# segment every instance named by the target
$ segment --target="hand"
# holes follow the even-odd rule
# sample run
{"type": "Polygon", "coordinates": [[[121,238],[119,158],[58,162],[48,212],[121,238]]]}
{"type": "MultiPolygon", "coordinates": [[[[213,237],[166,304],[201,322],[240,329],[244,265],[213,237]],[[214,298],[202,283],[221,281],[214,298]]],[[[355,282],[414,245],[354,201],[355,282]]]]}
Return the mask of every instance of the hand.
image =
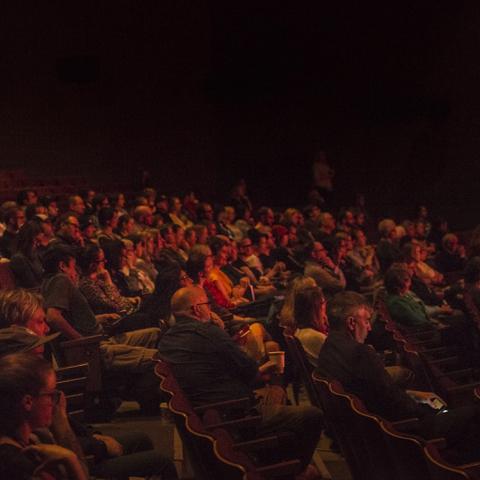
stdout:
{"type": "Polygon", "coordinates": [[[110,274],[106,269],[102,267],[97,273],[97,278],[98,278],[105,281],[107,283],[111,284],[112,282],[110,274]]]}
{"type": "Polygon", "coordinates": [[[63,392],[60,392],[60,395],[58,404],[54,407],[52,424],[54,425],[59,421],[63,421],[68,420],[67,413],[67,403],[65,395],[63,392]]]}
{"type": "Polygon", "coordinates": [[[117,440],[112,437],[105,435],[98,434],[94,434],[93,437],[98,440],[104,443],[108,454],[111,457],[118,457],[123,455],[123,447],[117,440]]]}
{"type": "Polygon", "coordinates": [[[447,304],[445,304],[440,307],[441,314],[451,314],[453,313],[453,309],[447,304]]]}
{"type": "Polygon", "coordinates": [[[245,293],[245,288],[239,285],[237,285],[233,287],[232,291],[232,295],[234,299],[239,299],[243,297],[245,293]]]}
{"type": "Polygon", "coordinates": [[[107,323],[115,321],[120,319],[121,318],[119,314],[117,313],[110,313],[106,314],[96,315],[96,318],[99,323],[107,323]]]}
{"type": "Polygon", "coordinates": [[[211,322],[219,327],[223,330],[225,329],[225,325],[223,321],[216,313],[212,311],[210,314],[210,316],[211,322]]]}
{"type": "Polygon", "coordinates": [[[24,448],[22,452],[26,454],[32,454],[42,462],[36,469],[34,473],[38,473],[40,472],[49,466],[67,461],[70,461],[77,456],[70,450],[55,444],[38,444],[36,445],[32,445],[24,448]]]}

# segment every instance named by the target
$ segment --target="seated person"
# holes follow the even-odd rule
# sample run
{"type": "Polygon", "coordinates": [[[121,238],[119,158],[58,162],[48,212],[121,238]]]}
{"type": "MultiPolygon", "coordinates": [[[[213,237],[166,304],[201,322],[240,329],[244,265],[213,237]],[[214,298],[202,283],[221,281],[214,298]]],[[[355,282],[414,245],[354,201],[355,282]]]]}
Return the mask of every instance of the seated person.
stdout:
{"type": "MultiPolygon", "coordinates": [[[[121,475],[133,475],[137,476],[162,474],[162,478],[176,480],[177,476],[172,461],[154,451],[151,441],[148,436],[141,432],[112,429],[112,436],[104,435],[109,426],[102,427],[103,432],[71,419],[67,416],[65,397],[54,408],[54,419],[49,432],[41,432],[47,440],[53,439],[62,446],[73,450],[83,459],[82,451],[87,455],[93,455],[95,463],[91,471],[97,476],[106,477],[121,475]]],[[[45,321],[45,314],[42,307],[42,300],[39,296],[23,290],[0,293],[0,312],[2,324],[6,314],[15,323],[12,327],[0,328],[0,357],[10,353],[31,352],[42,357],[45,343],[57,338],[59,333],[47,336],[49,328],[45,321]],[[35,332],[25,327],[18,325],[24,325],[34,328],[35,332]]]]}
{"type": "Polygon", "coordinates": [[[88,476],[86,467],[74,452],[61,446],[35,442],[32,436],[35,429],[48,428],[52,424],[55,406],[59,398],[59,393],[56,389],[56,377],[52,367],[47,361],[31,353],[18,353],[5,356],[0,359],[0,421],[0,477],[5,479],[32,478],[87,480],[88,476]],[[66,469],[66,477],[59,467],[66,469]]]}
{"type": "MultiPolygon", "coordinates": [[[[171,364],[176,379],[194,407],[206,404],[247,397],[254,399],[253,383],[272,367],[269,361],[259,370],[256,363],[246,355],[222,329],[211,323],[209,303],[206,295],[202,289],[195,287],[179,289],[172,298],[172,310],[176,320],[175,325],[168,330],[159,343],[159,351],[162,357],[171,364]]],[[[302,469],[307,469],[321,432],[322,424],[322,416],[318,409],[308,406],[297,407],[257,403],[256,408],[262,416],[262,421],[257,430],[257,436],[284,431],[292,432],[296,439],[295,444],[288,446],[287,454],[301,459],[302,469]]]]}
{"type": "Polygon", "coordinates": [[[300,341],[310,363],[313,367],[317,367],[318,356],[323,345],[327,337],[328,329],[328,319],[326,313],[326,301],[320,288],[316,286],[303,289],[297,292],[295,296],[294,303],[295,329],[294,334],[300,341]]]}
{"type": "MultiPolygon", "coordinates": [[[[420,421],[413,432],[427,438],[445,437],[448,448],[455,451],[457,461],[462,463],[478,460],[480,443],[480,407],[476,405],[454,408],[440,414],[425,403],[418,403],[409,395],[395,384],[385,370],[380,358],[370,346],[363,344],[370,329],[371,310],[363,296],[354,292],[341,292],[335,296],[328,306],[329,334],[320,352],[317,371],[323,377],[339,381],[348,392],[358,396],[362,400],[369,411],[392,421],[416,417],[420,421]]],[[[410,392],[417,398],[425,400],[435,395],[427,392],[410,392]]]]}
{"type": "Polygon", "coordinates": [[[378,230],[381,236],[376,248],[376,254],[380,264],[380,270],[384,273],[388,270],[393,263],[399,261],[401,256],[401,253],[398,247],[396,225],[392,219],[384,219],[378,223],[378,230]]]}
{"type": "Polygon", "coordinates": [[[316,241],[309,244],[305,247],[305,256],[306,258],[304,274],[306,276],[312,277],[325,294],[332,294],[345,289],[346,283],[345,277],[341,269],[332,261],[323,245],[320,242],[316,241]]]}
{"type": "MultiPolygon", "coordinates": [[[[103,314],[95,316],[85,298],[78,287],[78,274],[76,268],[76,261],[71,251],[62,247],[57,247],[49,251],[44,260],[44,265],[46,277],[42,285],[42,293],[44,297],[48,323],[55,331],[59,331],[68,339],[76,339],[85,336],[104,333],[103,324],[119,318],[119,314],[103,314]]],[[[145,411],[158,409],[158,381],[155,377],[151,360],[157,352],[156,348],[161,332],[159,328],[146,328],[123,333],[111,336],[100,343],[100,349],[106,370],[119,373],[130,374],[135,381],[137,399],[145,411]]]]}
{"type": "Polygon", "coordinates": [[[38,254],[37,248],[42,242],[44,235],[40,221],[31,220],[20,228],[17,237],[15,252],[11,258],[10,267],[15,277],[16,286],[23,288],[40,288],[43,275],[43,267],[38,254]]]}
{"type": "Polygon", "coordinates": [[[442,239],[442,249],[435,255],[435,266],[442,274],[463,270],[466,263],[466,254],[465,247],[459,244],[458,237],[451,233],[447,233],[442,239]]]}

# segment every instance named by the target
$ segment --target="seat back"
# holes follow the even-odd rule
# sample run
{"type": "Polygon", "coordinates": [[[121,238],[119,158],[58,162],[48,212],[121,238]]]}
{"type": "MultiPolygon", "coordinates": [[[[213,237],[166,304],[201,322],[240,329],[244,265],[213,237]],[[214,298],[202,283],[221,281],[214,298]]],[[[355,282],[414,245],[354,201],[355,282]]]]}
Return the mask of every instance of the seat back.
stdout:
{"type": "Polygon", "coordinates": [[[397,432],[392,425],[386,421],[382,421],[380,425],[384,434],[384,440],[389,452],[391,463],[395,478],[401,479],[418,480],[426,480],[430,479],[429,471],[423,449],[425,442],[417,436],[397,432]]]}
{"type": "MultiPolygon", "coordinates": [[[[480,478],[480,475],[469,474],[466,470],[461,467],[451,465],[443,459],[435,445],[431,444],[427,444],[424,448],[424,453],[427,463],[427,467],[433,480],[462,480],[471,479],[471,480],[480,478]]],[[[477,472],[480,465],[477,464],[477,472]]]]}
{"type": "Polygon", "coordinates": [[[312,405],[320,408],[321,406],[317,391],[312,380],[313,367],[308,360],[307,356],[300,341],[285,328],[283,334],[291,358],[295,365],[295,367],[299,373],[303,384],[307,392],[310,402],[312,405]]]}
{"type": "Polygon", "coordinates": [[[358,432],[352,429],[353,417],[353,410],[349,407],[350,401],[339,382],[332,382],[320,376],[314,372],[313,379],[325,418],[326,423],[337,441],[344,456],[354,480],[368,479],[368,473],[364,465],[364,453],[361,448],[356,447],[363,444],[358,437],[358,432]]]}
{"type": "Polygon", "coordinates": [[[63,392],[66,398],[67,404],[67,411],[69,415],[79,421],[83,421],[84,419],[86,406],[86,389],[88,378],[88,363],[83,363],[66,367],[61,367],[56,370],[57,380],[57,389],[63,392]]]}
{"type": "MultiPolygon", "coordinates": [[[[155,367],[155,372],[160,379],[160,388],[169,398],[169,409],[173,414],[176,426],[185,448],[188,452],[190,461],[195,474],[195,478],[201,480],[215,480],[256,478],[252,476],[247,476],[248,470],[245,465],[239,464],[239,456],[231,450],[228,439],[228,435],[225,431],[217,432],[207,430],[193,408],[178,384],[168,363],[159,359],[155,367]]],[[[249,469],[253,470],[252,465],[248,465],[249,469]]],[[[240,459],[248,463],[245,458],[240,459]]]]}

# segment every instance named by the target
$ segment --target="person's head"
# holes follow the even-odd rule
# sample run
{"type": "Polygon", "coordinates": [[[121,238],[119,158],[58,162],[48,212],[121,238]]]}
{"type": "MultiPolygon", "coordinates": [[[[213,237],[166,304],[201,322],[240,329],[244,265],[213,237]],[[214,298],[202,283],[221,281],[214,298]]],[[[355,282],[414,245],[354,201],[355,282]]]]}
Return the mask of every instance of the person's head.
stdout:
{"type": "Polygon", "coordinates": [[[123,236],[127,236],[131,234],[133,230],[134,226],[134,219],[127,214],[124,214],[119,217],[117,225],[117,231],[123,235],[123,236]]]}
{"type": "Polygon", "coordinates": [[[82,271],[83,275],[87,276],[98,271],[101,267],[105,268],[106,263],[106,259],[103,250],[99,246],[94,244],[90,244],[85,247],[79,257],[79,265],[82,271]]]}
{"type": "Polygon", "coordinates": [[[298,328],[312,328],[326,334],[328,330],[328,320],[326,312],[326,301],[321,289],[316,286],[299,290],[295,295],[294,302],[294,307],[295,323],[298,328]]]}
{"type": "Polygon", "coordinates": [[[344,291],[336,294],[329,302],[327,307],[329,327],[330,331],[336,331],[345,332],[352,336],[358,343],[364,343],[367,336],[371,328],[370,320],[371,316],[371,309],[364,296],[356,292],[348,291],[344,291]]]}
{"type": "Polygon", "coordinates": [[[85,215],[79,219],[80,229],[81,234],[83,238],[88,240],[92,240],[96,235],[97,228],[92,219],[89,215],[85,215]]]}
{"type": "Polygon", "coordinates": [[[266,226],[270,226],[271,227],[274,223],[274,214],[272,209],[268,207],[264,206],[259,209],[257,214],[258,220],[260,223],[266,226]]]}
{"type": "Polygon", "coordinates": [[[126,199],[124,193],[120,192],[115,192],[110,195],[109,200],[110,205],[115,208],[122,209],[125,207],[126,203],[126,199]]]}
{"type": "Polygon", "coordinates": [[[151,225],[153,217],[153,215],[152,211],[150,207],[146,205],[140,205],[135,208],[133,215],[135,222],[140,225],[149,226],[151,225]]]}
{"type": "Polygon", "coordinates": [[[197,241],[197,236],[194,227],[188,227],[185,231],[185,239],[191,249],[196,243],[197,241]]]}
{"type": "Polygon", "coordinates": [[[405,230],[405,234],[411,239],[415,238],[415,224],[413,221],[409,220],[405,220],[402,224],[405,230]]]}
{"type": "Polygon", "coordinates": [[[185,238],[185,230],[182,226],[175,224],[172,227],[176,240],[176,244],[180,246],[183,245],[185,238]]]}
{"type": "Polygon", "coordinates": [[[201,224],[196,224],[193,228],[196,234],[197,243],[202,245],[206,245],[208,240],[208,230],[206,226],[201,224]]]}
{"type": "Polygon", "coordinates": [[[235,208],[232,206],[225,206],[224,209],[224,214],[225,214],[224,218],[227,225],[231,225],[234,223],[236,216],[235,208]]]}
{"type": "Polygon", "coordinates": [[[69,211],[75,212],[78,216],[82,216],[85,212],[86,208],[83,198],[77,195],[69,197],[68,203],[68,207],[69,211]]]}
{"type": "Polygon", "coordinates": [[[64,237],[71,240],[77,240],[80,235],[80,225],[78,217],[76,215],[72,215],[67,213],[61,216],[59,220],[59,228],[58,232],[64,237]]]}
{"type": "Polygon", "coordinates": [[[46,276],[51,276],[60,273],[66,274],[75,285],[78,280],[78,274],[76,266],[76,261],[74,252],[68,247],[62,245],[58,245],[47,249],[43,258],[43,264],[46,276]]]}
{"type": "Polygon", "coordinates": [[[192,280],[196,284],[201,283],[202,280],[206,278],[211,271],[213,267],[213,259],[212,254],[210,249],[206,247],[201,249],[200,250],[197,245],[195,248],[190,251],[189,257],[186,264],[186,271],[188,275],[192,280]]]}
{"type": "Polygon", "coordinates": [[[287,247],[289,239],[289,234],[288,230],[285,226],[281,225],[277,225],[272,228],[272,236],[277,247],[287,247]]]}
{"type": "Polygon", "coordinates": [[[354,229],[352,232],[354,243],[355,246],[361,248],[365,247],[367,244],[367,238],[363,230],[361,229],[354,229]]]}
{"type": "Polygon", "coordinates": [[[148,187],[142,191],[142,195],[147,198],[148,204],[149,206],[154,207],[156,202],[157,191],[154,188],[148,187]]]}
{"type": "Polygon", "coordinates": [[[338,221],[340,225],[351,228],[354,224],[355,222],[355,218],[353,213],[351,209],[342,209],[339,213],[338,217],[338,221]]]}
{"type": "Polygon", "coordinates": [[[420,240],[424,240],[426,236],[426,227],[424,222],[422,221],[419,221],[415,222],[415,238],[416,238],[420,240]]]}
{"type": "Polygon", "coordinates": [[[401,295],[408,291],[411,285],[411,274],[408,269],[407,265],[394,265],[385,273],[384,284],[386,289],[389,294],[397,295],[401,295]]]}
{"type": "Polygon", "coordinates": [[[442,237],[442,246],[445,251],[449,253],[455,253],[458,247],[459,243],[458,238],[455,234],[451,233],[448,233],[442,237]]]}
{"type": "Polygon", "coordinates": [[[328,256],[328,252],[320,242],[316,241],[309,244],[305,247],[305,255],[307,259],[311,259],[317,262],[322,262],[326,260],[328,256]]]}
{"type": "Polygon", "coordinates": [[[314,279],[310,277],[296,276],[289,283],[286,291],[284,303],[280,312],[279,316],[281,324],[285,326],[295,326],[295,317],[294,312],[295,298],[299,291],[304,290],[302,289],[317,287],[314,279]]]}
{"type": "Polygon", "coordinates": [[[288,224],[301,225],[301,224],[303,220],[303,216],[299,210],[295,208],[290,208],[286,209],[283,216],[284,218],[284,223],[288,224]]]}
{"type": "Polygon", "coordinates": [[[19,434],[20,428],[30,430],[49,427],[52,422],[54,408],[59,398],[59,393],[56,389],[56,377],[52,366],[45,360],[31,353],[27,352],[10,354],[0,358],[0,412],[0,434],[15,437],[19,434]]]}
{"type": "Polygon", "coordinates": [[[18,205],[23,206],[32,205],[30,204],[35,204],[38,202],[38,198],[37,193],[33,190],[24,190],[19,192],[17,196],[17,201],[18,205]]]}
{"type": "Polygon", "coordinates": [[[378,226],[378,230],[382,238],[390,240],[395,240],[396,236],[396,231],[395,229],[396,225],[393,219],[384,219],[379,222],[378,226]]]}
{"type": "Polygon", "coordinates": [[[336,227],[336,223],[335,219],[331,213],[329,212],[321,212],[318,218],[321,229],[328,233],[330,233],[334,231],[336,227]]]}
{"type": "Polygon", "coordinates": [[[254,252],[253,248],[253,244],[252,240],[248,237],[244,237],[240,242],[239,247],[239,254],[241,258],[247,258],[251,256],[254,252]]]}
{"type": "Polygon", "coordinates": [[[171,196],[169,200],[169,212],[176,214],[180,214],[181,212],[182,207],[182,203],[179,197],[175,196],[171,196]]]}
{"type": "Polygon", "coordinates": [[[222,267],[228,263],[229,251],[229,247],[228,242],[221,238],[217,237],[212,237],[208,243],[212,252],[214,258],[214,262],[217,266],[222,267]]]}
{"type": "Polygon", "coordinates": [[[24,224],[26,219],[25,214],[22,209],[16,208],[18,207],[14,207],[7,210],[4,216],[5,223],[6,223],[8,228],[12,231],[18,231],[24,224]]]}
{"type": "Polygon", "coordinates": [[[23,254],[28,257],[32,255],[36,248],[43,243],[44,233],[40,222],[35,220],[31,220],[23,225],[20,229],[18,233],[17,240],[17,246],[16,244],[17,251],[23,254]]]}
{"type": "Polygon", "coordinates": [[[145,254],[145,236],[143,235],[130,235],[130,236],[126,238],[131,241],[133,245],[135,253],[136,258],[143,258],[145,254]]]}
{"type": "Polygon", "coordinates": [[[47,214],[50,218],[50,219],[54,221],[58,216],[59,214],[59,209],[58,207],[56,198],[52,197],[45,196],[40,198],[40,204],[46,207],[47,209],[47,214]]]}
{"type": "Polygon", "coordinates": [[[122,241],[115,240],[102,242],[102,248],[104,252],[106,260],[106,264],[108,267],[109,271],[114,272],[120,270],[126,262],[127,254],[127,250],[122,241]]]}
{"type": "Polygon", "coordinates": [[[414,262],[420,262],[422,259],[422,250],[420,245],[416,243],[407,243],[403,245],[401,252],[403,260],[408,263],[413,261],[414,262]]]}
{"type": "Polygon", "coordinates": [[[210,303],[205,292],[202,288],[194,286],[178,289],[172,297],[171,306],[172,312],[175,317],[186,316],[193,318],[202,323],[206,323],[210,322],[211,311],[210,308],[210,303]]]}
{"type": "Polygon", "coordinates": [[[102,207],[98,213],[98,220],[101,227],[105,229],[106,228],[116,229],[118,225],[118,221],[119,215],[115,208],[111,207],[102,207]]]}
{"type": "Polygon", "coordinates": [[[16,325],[25,327],[32,331],[39,336],[45,336],[49,331],[49,327],[46,321],[43,306],[43,298],[39,295],[24,289],[17,289],[13,290],[5,290],[0,292],[0,328],[5,328],[12,325],[16,325]]]}
{"type": "Polygon", "coordinates": [[[206,202],[202,202],[198,205],[197,210],[197,216],[200,221],[204,220],[213,221],[214,219],[214,210],[211,204],[206,202]]]}
{"type": "Polygon", "coordinates": [[[92,207],[94,212],[98,212],[102,207],[106,207],[110,206],[109,201],[109,199],[107,195],[102,193],[98,193],[93,197],[92,202],[92,207]]]}
{"type": "Polygon", "coordinates": [[[167,246],[175,246],[177,245],[176,241],[176,237],[171,224],[168,224],[163,226],[160,230],[160,233],[167,246]]]}
{"type": "Polygon", "coordinates": [[[343,232],[339,232],[334,237],[332,246],[332,250],[334,257],[340,260],[344,258],[353,248],[353,243],[351,235],[347,234],[343,232]]]}

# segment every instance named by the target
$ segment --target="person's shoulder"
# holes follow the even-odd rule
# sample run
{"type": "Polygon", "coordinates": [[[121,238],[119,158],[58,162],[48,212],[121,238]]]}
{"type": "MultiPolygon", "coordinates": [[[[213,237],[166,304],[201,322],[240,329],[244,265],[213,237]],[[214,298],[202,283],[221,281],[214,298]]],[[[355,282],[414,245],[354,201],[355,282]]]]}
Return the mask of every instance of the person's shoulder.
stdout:
{"type": "Polygon", "coordinates": [[[73,284],[70,278],[66,274],[62,273],[58,273],[54,275],[45,279],[43,283],[43,290],[58,289],[62,288],[66,290],[70,290],[72,288],[73,284]]]}

